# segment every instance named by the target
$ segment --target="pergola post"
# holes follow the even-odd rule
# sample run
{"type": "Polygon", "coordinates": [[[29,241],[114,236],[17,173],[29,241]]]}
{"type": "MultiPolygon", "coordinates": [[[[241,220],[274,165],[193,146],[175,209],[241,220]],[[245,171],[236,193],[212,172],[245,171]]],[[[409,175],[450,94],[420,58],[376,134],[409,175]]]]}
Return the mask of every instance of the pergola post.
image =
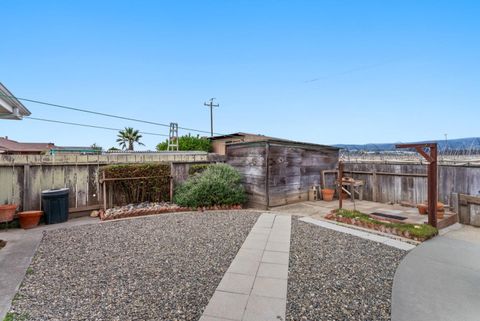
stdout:
{"type": "Polygon", "coordinates": [[[343,177],[344,165],[343,161],[339,161],[338,166],[338,184],[337,188],[339,201],[339,209],[342,209],[343,204],[342,191],[342,183],[343,177]]]}
{"type": "Polygon", "coordinates": [[[434,227],[437,227],[437,184],[438,186],[437,177],[437,155],[438,151],[437,147],[437,143],[428,143],[426,144],[399,144],[394,147],[399,148],[415,148],[418,153],[420,154],[429,162],[428,167],[427,187],[428,191],[428,224],[434,227]],[[426,150],[426,149],[428,149],[428,154],[426,150]]]}

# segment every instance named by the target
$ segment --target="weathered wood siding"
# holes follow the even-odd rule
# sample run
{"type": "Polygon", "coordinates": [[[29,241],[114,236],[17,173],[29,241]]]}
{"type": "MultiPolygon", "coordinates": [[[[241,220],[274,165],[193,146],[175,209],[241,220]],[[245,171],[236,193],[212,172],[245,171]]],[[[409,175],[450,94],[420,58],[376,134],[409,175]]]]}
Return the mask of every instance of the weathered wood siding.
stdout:
{"type": "Polygon", "coordinates": [[[251,143],[227,145],[227,163],[233,166],[241,173],[244,185],[248,195],[250,206],[260,208],[279,206],[308,199],[308,191],[311,186],[320,184],[322,170],[334,169],[338,161],[338,150],[329,148],[308,148],[308,146],[296,144],[268,142],[257,142],[251,143]]]}
{"type": "Polygon", "coordinates": [[[259,208],[267,208],[266,173],[267,173],[266,162],[266,143],[255,143],[257,144],[245,145],[229,145],[227,149],[227,157],[226,162],[236,168],[242,176],[242,182],[245,188],[248,198],[248,206],[259,208]]]}
{"type": "MultiPolygon", "coordinates": [[[[377,180],[378,196],[376,201],[385,203],[390,202],[398,203],[402,201],[414,203],[420,203],[427,199],[427,177],[417,177],[393,175],[377,175],[377,180]]],[[[451,194],[455,193],[471,195],[480,195],[480,167],[464,166],[440,165],[438,168],[438,186],[439,200],[444,203],[451,204],[451,194]]],[[[385,173],[397,173],[426,174],[427,170],[427,165],[416,164],[376,163],[347,163],[345,165],[345,170],[385,173]]],[[[351,174],[347,172],[345,175],[366,181],[363,195],[365,200],[374,200],[373,195],[374,178],[372,174],[351,174]]]]}
{"type": "Polygon", "coordinates": [[[270,144],[269,155],[269,173],[268,177],[269,191],[269,206],[276,206],[288,204],[295,202],[308,200],[308,191],[311,186],[319,186],[321,182],[321,171],[335,168],[338,161],[338,151],[330,149],[308,149],[303,147],[293,146],[289,146],[274,144],[270,144]]]}

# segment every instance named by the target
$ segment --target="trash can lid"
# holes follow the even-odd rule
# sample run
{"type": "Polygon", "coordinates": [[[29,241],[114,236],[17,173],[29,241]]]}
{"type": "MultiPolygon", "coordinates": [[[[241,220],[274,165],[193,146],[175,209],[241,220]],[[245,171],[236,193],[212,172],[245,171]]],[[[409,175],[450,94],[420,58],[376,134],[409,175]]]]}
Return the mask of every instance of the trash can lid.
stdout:
{"type": "Polygon", "coordinates": [[[62,188],[60,189],[51,189],[42,191],[42,195],[56,194],[60,194],[61,195],[65,193],[68,193],[69,189],[70,188],[62,188]]]}

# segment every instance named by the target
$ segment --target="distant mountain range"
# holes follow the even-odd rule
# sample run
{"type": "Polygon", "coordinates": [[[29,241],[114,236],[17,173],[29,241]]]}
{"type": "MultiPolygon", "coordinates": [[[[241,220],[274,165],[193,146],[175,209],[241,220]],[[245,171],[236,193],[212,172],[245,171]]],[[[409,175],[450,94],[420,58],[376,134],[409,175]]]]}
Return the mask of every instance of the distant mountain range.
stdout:
{"type": "MultiPolygon", "coordinates": [[[[470,138],[463,138],[457,139],[424,141],[418,142],[412,142],[415,143],[426,143],[437,142],[439,151],[463,151],[480,150],[480,137],[472,137],[470,138]]],[[[396,144],[401,144],[400,143],[392,143],[370,144],[338,144],[334,146],[351,151],[378,152],[392,151],[397,150],[395,147],[396,144]]]]}

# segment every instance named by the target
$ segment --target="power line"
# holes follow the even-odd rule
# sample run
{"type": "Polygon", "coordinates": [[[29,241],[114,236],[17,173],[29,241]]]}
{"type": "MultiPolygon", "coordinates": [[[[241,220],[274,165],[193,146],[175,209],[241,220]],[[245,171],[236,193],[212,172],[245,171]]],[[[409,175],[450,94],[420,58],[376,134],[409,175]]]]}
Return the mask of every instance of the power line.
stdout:
{"type": "MultiPolygon", "coordinates": [[[[57,123],[76,126],[92,128],[101,129],[111,130],[116,131],[120,131],[124,129],[113,128],[94,125],[85,124],[55,120],[39,118],[27,116],[24,116],[25,119],[48,122],[53,123],[57,123]]],[[[139,131],[139,133],[146,135],[152,135],[159,136],[168,137],[168,135],[155,133],[145,132],[139,131]]]]}
{"type": "MultiPolygon", "coordinates": [[[[143,123],[149,124],[166,127],[170,127],[170,125],[161,123],[155,122],[134,118],[105,113],[69,106],[56,104],[37,100],[19,97],[6,95],[0,92],[0,96],[6,97],[38,104],[59,108],[75,111],[81,112],[88,113],[101,116],[114,118],[143,123]]],[[[210,134],[210,132],[208,131],[201,130],[179,126],[178,128],[183,130],[210,134]]],[[[216,133],[214,134],[223,135],[220,133],[216,133]]]]}

